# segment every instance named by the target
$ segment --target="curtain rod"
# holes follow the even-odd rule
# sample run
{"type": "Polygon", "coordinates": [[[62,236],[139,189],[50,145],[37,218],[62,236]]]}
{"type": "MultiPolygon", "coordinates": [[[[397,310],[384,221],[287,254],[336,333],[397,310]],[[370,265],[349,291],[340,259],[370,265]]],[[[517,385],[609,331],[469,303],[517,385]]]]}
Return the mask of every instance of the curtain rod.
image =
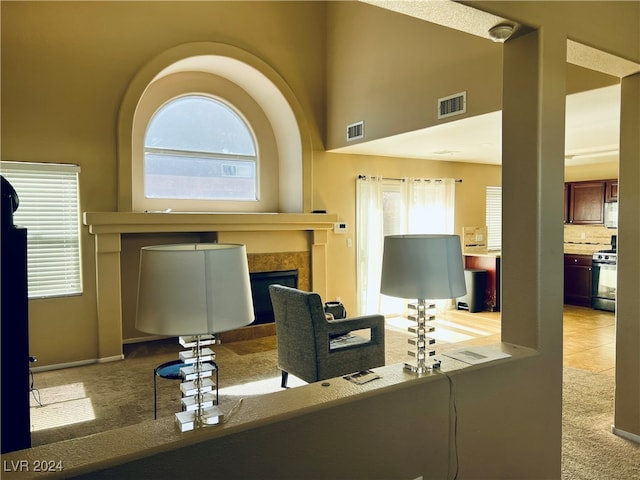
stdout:
{"type": "MultiPolygon", "coordinates": [[[[403,178],[381,177],[383,181],[384,180],[403,181],[407,179],[403,178]]],[[[364,179],[369,178],[365,175],[358,175],[358,179],[364,179]]],[[[461,179],[454,179],[454,182],[458,183],[462,183],[464,181],[461,179]]],[[[432,179],[436,182],[442,182],[442,179],[432,179]]],[[[431,181],[431,179],[419,179],[417,180],[422,180],[431,181]]]]}

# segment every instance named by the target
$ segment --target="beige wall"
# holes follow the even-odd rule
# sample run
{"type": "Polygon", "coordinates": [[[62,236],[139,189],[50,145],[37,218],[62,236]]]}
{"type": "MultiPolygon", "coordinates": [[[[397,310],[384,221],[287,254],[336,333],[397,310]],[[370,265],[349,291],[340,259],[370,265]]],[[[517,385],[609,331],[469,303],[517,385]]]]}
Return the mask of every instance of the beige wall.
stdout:
{"type": "Polygon", "coordinates": [[[609,163],[593,164],[589,164],[578,166],[570,166],[565,168],[565,181],[568,182],[594,180],[602,180],[618,178],[619,172],[619,162],[607,162],[609,163]]]}
{"type": "Polygon", "coordinates": [[[327,46],[329,62],[327,68],[328,80],[327,117],[328,121],[327,150],[344,146],[346,126],[364,119],[367,139],[383,138],[394,134],[421,129],[435,124],[437,119],[437,99],[467,90],[467,111],[469,116],[500,110],[502,77],[501,45],[481,40],[476,37],[433,24],[399,14],[387,12],[377,7],[355,2],[334,2],[330,5],[328,20],[331,33],[327,46]]]}
{"type": "Polygon", "coordinates": [[[490,185],[501,185],[500,166],[495,166],[465,163],[434,161],[415,159],[350,155],[318,152],[314,162],[314,208],[323,209],[338,215],[339,220],[347,223],[348,229],[346,234],[330,234],[328,276],[329,280],[328,291],[330,299],[340,297],[349,312],[356,312],[356,250],[357,236],[355,231],[356,221],[356,180],[359,175],[371,175],[398,178],[410,176],[433,178],[450,178],[461,179],[462,183],[456,184],[456,204],[455,233],[460,234],[463,226],[478,225],[485,225],[485,186],[490,185]]]}
{"type": "MultiPolygon", "coordinates": [[[[187,8],[180,2],[2,2],[2,109],[1,114],[2,158],[21,161],[75,163],[80,165],[81,211],[115,211],[117,207],[117,185],[116,130],[118,110],[129,82],[148,61],[171,47],[196,40],[227,43],[247,50],[270,65],[284,77],[305,112],[308,131],[314,144],[318,146],[324,123],[324,61],[324,4],[312,2],[194,2],[187,8]]],[[[38,357],[40,366],[93,360],[98,358],[94,239],[84,226],[82,233],[84,292],[80,297],[30,301],[30,352],[38,357]]]]}

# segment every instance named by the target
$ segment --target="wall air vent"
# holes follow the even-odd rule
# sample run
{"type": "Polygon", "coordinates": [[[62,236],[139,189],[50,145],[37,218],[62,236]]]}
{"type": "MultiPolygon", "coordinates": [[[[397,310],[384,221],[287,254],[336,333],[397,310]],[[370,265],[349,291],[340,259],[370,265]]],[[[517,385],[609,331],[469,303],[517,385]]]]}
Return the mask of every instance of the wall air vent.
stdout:
{"type": "Polygon", "coordinates": [[[347,134],[346,141],[352,141],[358,139],[364,138],[364,121],[361,121],[347,126],[347,134]]]}
{"type": "Polygon", "coordinates": [[[461,93],[438,99],[438,119],[440,119],[455,115],[458,115],[466,112],[466,92],[461,92],[461,93]]]}

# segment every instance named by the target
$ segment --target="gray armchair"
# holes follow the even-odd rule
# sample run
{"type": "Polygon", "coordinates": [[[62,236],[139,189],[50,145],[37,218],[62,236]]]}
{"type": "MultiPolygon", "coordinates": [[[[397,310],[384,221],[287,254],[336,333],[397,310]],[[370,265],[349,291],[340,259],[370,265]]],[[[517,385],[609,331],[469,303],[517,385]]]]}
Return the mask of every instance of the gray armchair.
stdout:
{"type": "Polygon", "coordinates": [[[385,342],[384,315],[372,315],[328,321],[325,315],[321,299],[318,294],[279,285],[270,285],[269,289],[275,317],[278,354],[278,366],[282,371],[282,387],[286,388],[288,372],[309,383],[385,365],[385,342]],[[336,334],[342,334],[362,329],[370,329],[370,338],[354,335],[350,338],[336,338],[336,334]]]}

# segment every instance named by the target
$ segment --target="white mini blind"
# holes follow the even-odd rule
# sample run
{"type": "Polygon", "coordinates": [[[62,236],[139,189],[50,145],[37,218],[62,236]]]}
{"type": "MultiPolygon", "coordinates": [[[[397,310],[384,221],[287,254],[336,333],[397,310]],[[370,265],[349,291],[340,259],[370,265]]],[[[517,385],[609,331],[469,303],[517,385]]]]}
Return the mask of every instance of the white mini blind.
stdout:
{"type": "Polygon", "coordinates": [[[487,186],[486,189],[486,213],[487,237],[487,246],[488,250],[501,250],[502,228],[502,200],[501,187],[487,186]]]}
{"type": "Polygon", "coordinates": [[[66,164],[15,162],[6,162],[1,162],[2,174],[13,186],[18,195],[19,205],[14,215],[14,225],[27,228],[27,262],[29,298],[38,298],[82,294],[79,199],[79,166],[66,164]]]}

